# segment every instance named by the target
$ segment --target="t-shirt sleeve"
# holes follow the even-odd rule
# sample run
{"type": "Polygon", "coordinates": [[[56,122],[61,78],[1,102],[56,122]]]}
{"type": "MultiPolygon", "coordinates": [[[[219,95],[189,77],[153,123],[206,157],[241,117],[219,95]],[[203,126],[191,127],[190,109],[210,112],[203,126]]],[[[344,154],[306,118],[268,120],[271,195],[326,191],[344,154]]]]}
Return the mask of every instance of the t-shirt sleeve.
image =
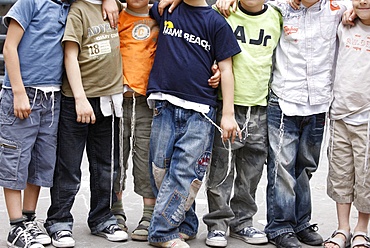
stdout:
{"type": "Polygon", "coordinates": [[[217,32],[216,34],[215,47],[215,52],[216,50],[215,57],[217,62],[222,61],[237,54],[241,52],[241,50],[239,46],[231,28],[228,23],[224,20],[224,22],[219,25],[220,27],[217,32]]]}
{"type": "Polygon", "coordinates": [[[35,0],[24,0],[20,1],[17,1],[8,12],[4,18],[4,23],[6,27],[8,27],[11,19],[13,19],[18,22],[23,29],[24,30],[26,30],[32,20],[36,10],[36,5],[34,1],[35,0]]]}
{"type": "Polygon", "coordinates": [[[64,34],[62,41],[63,43],[66,41],[72,41],[78,43],[81,49],[82,38],[83,34],[83,23],[80,15],[78,10],[72,8],[69,13],[67,19],[66,26],[64,34]]]}
{"type": "Polygon", "coordinates": [[[158,6],[159,2],[154,2],[152,7],[150,9],[149,13],[150,17],[154,19],[154,21],[155,19],[158,24],[160,21],[161,16],[159,14],[158,10],[158,6]]]}

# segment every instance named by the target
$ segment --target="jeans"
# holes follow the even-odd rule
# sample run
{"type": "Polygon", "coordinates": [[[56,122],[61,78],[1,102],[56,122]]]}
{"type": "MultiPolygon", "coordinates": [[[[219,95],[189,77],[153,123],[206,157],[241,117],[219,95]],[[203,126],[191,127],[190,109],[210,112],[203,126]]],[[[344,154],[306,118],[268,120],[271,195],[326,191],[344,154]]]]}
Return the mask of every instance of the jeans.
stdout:
{"type": "MultiPolygon", "coordinates": [[[[229,226],[231,231],[236,232],[248,226],[253,226],[253,217],[257,211],[257,206],[255,200],[255,195],[259,181],[262,175],[264,164],[266,163],[268,147],[267,142],[267,127],[266,112],[267,108],[263,106],[258,106],[248,107],[235,105],[234,108],[236,120],[241,130],[246,123],[248,128],[244,128],[242,132],[243,139],[236,138],[235,143],[231,145],[232,153],[231,170],[228,175],[228,150],[224,147],[220,135],[216,133],[212,154],[212,159],[206,182],[207,186],[207,194],[209,213],[203,216],[203,221],[208,227],[208,231],[217,230],[221,230],[226,232],[229,226]],[[235,192],[230,202],[233,187],[235,192]]],[[[222,116],[222,108],[217,109],[217,119],[216,123],[219,124],[222,116]]]]}
{"type": "Polygon", "coordinates": [[[291,232],[298,232],[310,226],[309,222],[311,219],[311,198],[309,181],[313,172],[317,171],[325,122],[325,113],[323,113],[307,116],[283,116],[283,125],[281,125],[281,119],[282,113],[276,95],[272,94],[269,101],[267,113],[268,119],[269,152],[267,164],[268,185],[267,186],[267,219],[268,223],[264,230],[270,240],[284,233],[291,232]]]}
{"type": "MultiPolygon", "coordinates": [[[[195,205],[194,201],[201,184],[206,170],[210,162],[214,133],[214,127],[209,120],[200,113],[173,105],[167,101],[156,101],[151,133],[149,163],[152,183],[154,193],[157,198],[149,230],[149,235],[148,240],[151,242],[165,242],[179,237],[179,232],[192,236],[196,235],[199,223],[195,211],[195,205]]],[[[207,115],[213,122],[215,118],[215,109],[211,107],[210,111],[207,115]]]]}
{"type": "MultiPolygon", "coordinates": [[[[81,165],[83,153],[86,145],[86,151],[89,163],[91,197],[90,198],[90,209],[88,219],[88,224],[93,234],[95,234],[111,224],[116,224],[117,221],[110,211],[110,201],[111,197],[115,197],[111,190],[111,170],[112,130],[112,116],[104,117],[100,109],[100,98],[88,98],[96,117],[95,124],[80,123],[76,122],[77,117],[75,109],[75,102],[73,98],[62,96],[58,136],[57,159],[54,176],[54,184],[50,191],[51,195],[51,205],[48,211],[45,226],[50,235],[61,230],[68,230],[72,231],[73,221],[73,217],[71,213],[71,209],[81,184],[81,165]]],[[[118,167],[118,149],[114,149],[114,165],[118,167]]],[[[115,132],[115,147],[118,147],[118,132],[115,132]]],[[[119,119],[115,118],[115,131],[118,130],[119,119]]]]}

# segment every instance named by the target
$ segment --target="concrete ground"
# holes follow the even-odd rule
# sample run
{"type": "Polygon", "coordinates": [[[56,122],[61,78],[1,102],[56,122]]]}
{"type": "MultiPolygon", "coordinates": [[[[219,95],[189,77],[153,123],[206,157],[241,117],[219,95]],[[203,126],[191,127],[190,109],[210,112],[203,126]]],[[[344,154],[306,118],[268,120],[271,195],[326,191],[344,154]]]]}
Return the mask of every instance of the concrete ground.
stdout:
{"type": "MultiPolygon", "coordinates": [[[[76,248],[91,247],[105,248],[122,247],[139,248],[146,247],[150,247],[147,242],[135,242],[130,239],[126,242],[122,242],[116,243],[107,241],[103,238],[91,235],[86,222],[89,208],[89,174],[87,168],[87,161],[85,157],[82,167],[83,171],[83,179],[81,184],[81,188],[78,194],[72,211],[75,221],[73,232],[74,237],[76,241],[76,248]]],[[[337,225],[335,203],[327,197],[326,192],[327,159],[324,152],[320,162],[319,170],[313,176],[311,182],[311,186],[313,205],[312,223],[318,223],[319,229],[319,233],[326,239],[336,229],[337,225]]],[[[132,174],[128,172],[127,189],[124,193],[124,199],[125,211],[128,219],[127,224],[129,229],[129,233],[135,228],[141,216],[142,210],[142,201],[140,197],[133,192],[132,174]]],[[[197,212],[200,222],[199,231],[196,239],[188,242],[190,246],[195,248],[206,247],[205,240],[207,232],[206,225],[202,222],[201,218],[208,211],[206,196],[203,185],[196,199],[197,207],[197,212]]],[[[266,178],[266,169],[259,185],[257,196],[257,202],[259,209],[254,219],[255,228],[263,229],[266,222],[265,212],[266,214],[265,194],[267,181],[266,178]]],[[[9,228],[8,218],[2,190],[0,190],[0,247],[6,247],[6,239],[9,228]]],[[[37,210],[37,218],[41,219],[45,219],[47,210],[50,203],[48,189],[42,189],[37,210]]],[[[271,244],[255,246],[247,244],[239,240],[232,238],[228,238],[228,247],[260,247],[271,248],[276,246],[271,244]]],[[[352,224],[356,223],[357,214],[353,209],[351,219],[352,224]]],[[[129,169],[131,171],[131,164],[129,169]]]]}

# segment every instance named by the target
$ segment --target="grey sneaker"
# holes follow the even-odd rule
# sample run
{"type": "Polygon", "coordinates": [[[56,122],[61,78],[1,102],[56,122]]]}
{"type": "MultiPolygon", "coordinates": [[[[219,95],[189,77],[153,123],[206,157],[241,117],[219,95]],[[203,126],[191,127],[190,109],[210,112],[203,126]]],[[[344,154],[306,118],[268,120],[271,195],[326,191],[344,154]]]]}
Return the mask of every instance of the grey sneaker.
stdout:
{"type": "Polygon", "coordinates": [[[125,241],[128,239],[128,235],[127,232],[123,231],[117,224],[113,224],[109,226],[108,226],[101,231],[96,234],[98,236],[100,236],[106,238],[107,240],[116,242],[117,241],[125,241]]]}
{"type": "Polygon", "coordinates": [[[37,242],[43,245],[48,245],[51,243],[51,239],[49,235],[47,234],[45,229],[44,229],[41,221],[35,220],[34,221],[26,222],[25,225],[27,228],[27,229],[35,239],[36,241],[37,242]]]}
{"type": "Polygon", "coordinates": [[[12,226],[10,231],[8,235],[7,242],[8,247],[13,248],[44,248],[44,246],[36,241],[35,239],[27,229],[27,227],[23,225],[19,225],[21,226],[12,226]]]}
{"type": "Polygon", "coordinates": [[[75,245],[75,240],[73,239],[72,232],[68,230],[61,230],[52,234],[52,245],[59,248],[60,247],[74,247],[75,245]]]}
{"type": "Polygon", "coordinates": [[[226,247],[227,245],[227,240],[225,236],[226,233],[224,231],[216,230],[212,230],[214,231],[209,231],[206,240],[206,245],[213,247],[226,247]]]}
{"type": "Polygon", "coordinates": [[[230,231],[230,237],[236,238],[250,244],[263,244],[268,242],[268,240],[265,233],[261,231],[254,227],[246,227],[241,230],[237,232],[234,232],[230,231]]]}

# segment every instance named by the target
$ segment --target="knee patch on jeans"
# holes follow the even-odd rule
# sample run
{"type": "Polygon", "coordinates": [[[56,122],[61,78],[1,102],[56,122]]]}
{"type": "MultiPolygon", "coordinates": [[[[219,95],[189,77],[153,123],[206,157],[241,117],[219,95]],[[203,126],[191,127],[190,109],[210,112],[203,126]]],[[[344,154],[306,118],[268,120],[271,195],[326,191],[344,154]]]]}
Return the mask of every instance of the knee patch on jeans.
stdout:
{"type": "Polygon", "coordinates": [[[161,185],[166,172],[166,170],[165,168],[161,168],[157,166],[156,166],[154,162],[152,162],[152,171],[155,183],[156,186],[159,191],[161,185]]]}
{"type": "Polygon", "coordinates": [[[185,210],[188,211],[194,202],[198,192],[202,184],[202,182],[198,179],[194,179],[190,185],[189,194],[185,203],[185,210]]]}

